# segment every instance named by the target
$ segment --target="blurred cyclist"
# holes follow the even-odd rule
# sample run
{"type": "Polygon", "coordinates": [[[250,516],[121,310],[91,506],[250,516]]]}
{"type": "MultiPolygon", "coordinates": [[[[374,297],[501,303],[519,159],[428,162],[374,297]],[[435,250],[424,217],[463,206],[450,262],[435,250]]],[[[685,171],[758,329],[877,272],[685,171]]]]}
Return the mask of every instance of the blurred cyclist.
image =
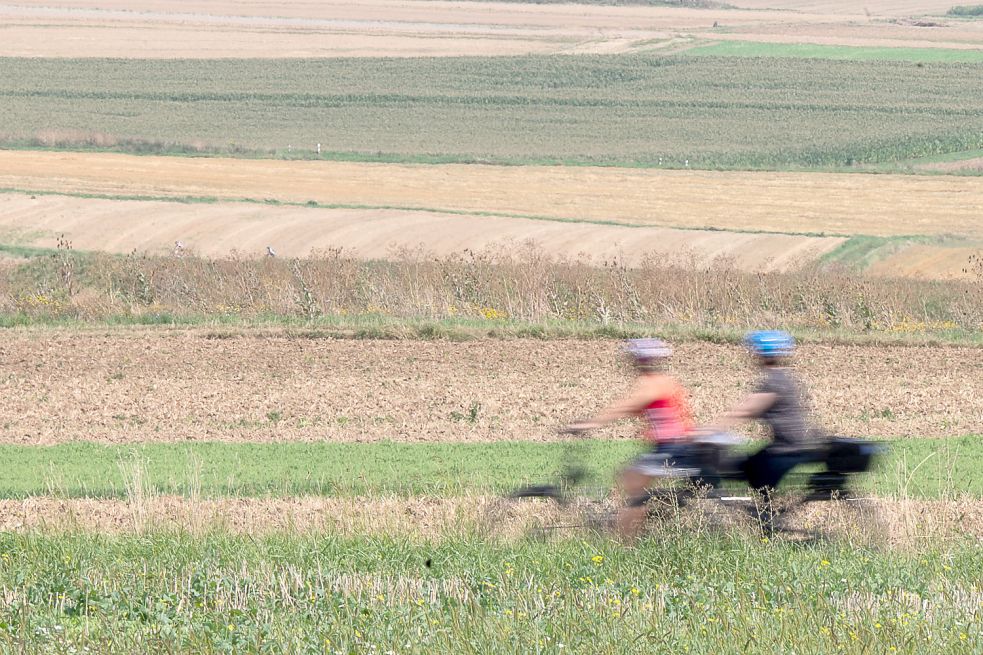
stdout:
{"type": "Polygon", "coordinates": [[[618,515],[616,527],[624,537],[635,538],[645,521],[648,491],[657,477],[689,477],[698,473],[698,469],[686,467],[690,463],[689,448],[693,428],[686,391],[676,379],[667,373],[666,367],[672,352],[669,345],[659,339],[633,339],[626,343],[625,350],[633,362],[638,375],[634,388],[626,398],[613,403],[592,419],[571,425],[569,430],[579,432],[597,428],[620,419],[638,416],[645,420],[643,438],[653,449],[632,462],[620,475],[619,486],[629,505],[618,515]]]}
{"type": "Polygon", "coordinates": [[[759,419],[765,423],[770,432],[771,440],[766,446],[748,458],[744,465],[744,472],[750,486],[765,495],[765,512],[758,517],[765,520],[765,528],[772,529],[771,492],[794,467],[810,459],[812,440],[806,418],[805,398],[800,384],[788,366],[795,349],[794,338],[785,331],[755,331],[747,335],[745,343],[761,369],[762,376],[757,389],[718,421],[715,429],[724,432],[738,422],[759,419]]]}

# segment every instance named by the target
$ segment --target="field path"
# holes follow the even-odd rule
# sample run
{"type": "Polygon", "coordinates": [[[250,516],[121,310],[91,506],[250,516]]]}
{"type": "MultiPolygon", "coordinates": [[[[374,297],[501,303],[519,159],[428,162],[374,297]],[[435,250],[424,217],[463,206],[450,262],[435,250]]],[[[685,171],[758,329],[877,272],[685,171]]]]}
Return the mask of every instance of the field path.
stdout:
{"type": "Polygon", "coordinates": [[[152,196],[206,196],[383,207],[518,214],[669,227],[841,235],[957,235],[983,239],[983,177],[703,171],[544,166],[422,165],[138,156],[96,153],[0,151],[0,187],[28,190],[152,196]]]}
{"type": "MultiPolygon", "coordinates": [[[[567,422],[592,413],[630,385],[616,341],[483,340],[475,342],[339,340],[278,331],[135,330],[46,330],[8,330],[0,347],[2,410],[0,434],[1,443],[44,445],[82,439],[117,444],[156,441],[375,441],[379,440],[432,441],[549,440],[567,422]],[[476,419],[463,420],[476,405],[476,419]]],[[[811,389],[818,420],[836,435],[893,437],[945,437],[977,433],[983,423],[983,347],[878,347],[805,345],[797,364],[811,389]]],[[[691,391],[696,419],[708,422],[746,393],[755,378],[746,354],[740,346],[681,342],[672,366],[691,391]]],[[[632,436],[635,427],[624,423],[597,436],[632,436]]]]}

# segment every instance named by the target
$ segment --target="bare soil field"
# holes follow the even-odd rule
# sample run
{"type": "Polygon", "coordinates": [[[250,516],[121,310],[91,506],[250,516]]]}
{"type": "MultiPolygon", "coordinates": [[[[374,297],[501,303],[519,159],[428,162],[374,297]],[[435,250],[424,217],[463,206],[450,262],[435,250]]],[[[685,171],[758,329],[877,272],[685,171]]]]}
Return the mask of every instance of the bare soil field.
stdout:
{"type": "MultiPolygon", "coordinates": [[[[4,405],[0,425],[0,443],[49,444],[80,440],[114,443],[199,440],[263,441],[282,440],[368,441],[386,439],[412,441],[548,440],[556,437],[556,429],[599,408],[631,385],[614,341],[495,340],[471,342],[334,340],[276,331],[142,330],[83,331],[50,330],[8,331],[0,348],[4,405]]],[[[983,348],[876,347],[807,345],[802,347],[798,365],[812,392],[817,420],[830,430],[845,435],[944,437],[974,433],[983,423],[983,348]]],[[[740,346],[680,343],[673,368],[691,389],[697,420],[707,422],[753,387],[755,374],[740,346]]],[[[635,427],[626,423],[599,435],[631,437],[635,427]]]]}
{"type": "Polygon", "coordinates": [[[304,257],[336,246],[365,259],[384,259],[403,249],[422,248],[437,255],[449,255],[469,249],[476,251],[533,241],[543,253],[556,257],[576,257],[585,251],[592,262],[619,261],[635,266],[649,256],[706,264],[722,256],[744,270],[766,272],[795,270],[818,259],[846,241],[840,237],[819,237],[607,225],[385,209],[371,210],[265,206],[248,203],[189,204],[169,202],[86,199],[64,196],[0,195],[0,242],[53,248],[62,234],[78,249],[123,253],[137,252],[163,254],[172,252],[178,240],[191,252],[208,257],[224,257],[234,252],[247,256],[264,256],[269,245],[281,256],[304,257]]]}
{"type": "Polygon", "coordinates": [[[877,21],[944,12],[951,3],[937,0],[913,0],[901,3],[876,2],[865,15],[858,4],[838,1],[752,0],[737,3],[744,11],[677,8],[399,0],[371,0],[356,3],[304,1],[275,6],[259,1],[202,0],[178,4],[153,0],[134,3],[115,0],[36,0],[0,5],[0,56],[173,58],[500,55],[577,52],[621,52],[677,45],[676,36],[724,39],[741,37],[732,33],[774,35],[789,31],[789,42],[830,42],[841,45],[905,46],[916,40],[926,47],[957,47],[980,43],[980,27],[972,22],[944,20],[930,30],[902,20],[885,32],[877,21]],[[852,26],[859,20],[872,31],[855,34],[852,26]],[[836,33],[838,25],[847,30],[842,36],[836,33]]]}
{"type": "MultiPolygon", "coordinates": [[[[381,535],[440,540],[493,528],[491,536],[508,539],[522,537],[534,526],[563,519],[553,504],[529,503],[515,506],[506,521],[494,526],[482,525],[482,517],[499,501],[496,497],[472,496],[453,498],[348,498],[302,497],[278,499],[243,498],[225,499],[193,499],[170,496],[153,496],[129,501],[105,499],[64,499],[53,497],[34,497],[22,500],[0,499],[0,531],[28,532],[91,531],[114,534],[157,530],[199,533],[218,530],[234,533],[323,532],[348,536],[381,535]]],[[[971,499],[939,501],[878,499],[869,501],[870,510],[878,517],[878,540],[895,545],[912,544],[930,537],[941,539],[965,535],[983,537],[983,504],[971,499]]],[[[855,532],[870,525],[858,525],[858,516],[847,508],[816,505],[795,520],[806,524],[855,532]]]]}
{"type": "Polygon", "coordinates": [[[381,207],[499,213],[605,221],[651,226],[840,235],[959,235],[983,239],[983,177],[664,170],[545,166],[421,165],[137,156],[97,153],[0,151],[0,187],[30,190],[154,196],[204,196],[381,207]]]}

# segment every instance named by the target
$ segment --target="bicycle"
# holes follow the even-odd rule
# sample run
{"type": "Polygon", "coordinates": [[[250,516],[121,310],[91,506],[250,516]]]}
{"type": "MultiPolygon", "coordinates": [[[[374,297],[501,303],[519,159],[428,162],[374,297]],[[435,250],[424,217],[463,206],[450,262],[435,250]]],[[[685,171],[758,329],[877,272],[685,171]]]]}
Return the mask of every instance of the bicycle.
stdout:
{"type": "Polygon", "coordinates": [[[517,507],[523,503],[541,501],[554,505],[557,511],[544,513],[533,520],[527,531],[528,536],[543,538],[557,531],[576,530],[603,532],[612,530],[618,511],[628,502],[645,502],[651,519],[682,521],[688,515],[692,526],[699,530],[724,530],[749,524],[768,538],[779,534],[789,537],[824,538],[837,530],[832,510],[826,512],[826,526],[817,526],[807,510],[819,503],[849,507],[863,526],[876,525],[876,516],[867,500],[856,492],[855,480],[872,469],[885,446],[867,440],[841,437],[826,437],[802,455],[802,463],[820,465],[820,470],[805,474],[793,474],[784,489],[764,499],[754,493],[742,492],[741,484],[747,483],[745,439],[731,435],[701,435],[691,442],[693,466],[683,467],[665,459],[655,485],[640,499],[620,499],[613,497],[608,489],[588,486],[590,478],[578,440],[572,440],[564,450],[564,465],[558,478],[552,482],[516,488],[488,508],[484,524],[491,531],[521,514],[517,507]]]}

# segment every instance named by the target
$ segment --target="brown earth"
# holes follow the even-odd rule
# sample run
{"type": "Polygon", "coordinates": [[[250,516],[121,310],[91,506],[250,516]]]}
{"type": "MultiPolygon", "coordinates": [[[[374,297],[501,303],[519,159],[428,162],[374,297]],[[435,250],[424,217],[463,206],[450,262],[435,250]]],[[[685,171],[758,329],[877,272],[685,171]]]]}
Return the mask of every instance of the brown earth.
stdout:
{"type": "MultiPolygon", "coordinates": [[[[490,538],[507,539],[519,538],[540,525],[561,524],[570,520],[553,505],[535,502],[515,503],[505,511],[495,497],[476,496],[453,498],[342,498],[302,497],[278,499],[238,498],[208,500],[168,496],[151,496],[132,500],[82,499],[35,497],[22,500],[0,499],[0,531],[96,531],[106,533],[127,533],[165,530],[198,534],[219,529],[235,533],[324,532],[343,535],[382,535],[426,539],[443,539],[474,534],[476,530],[490,538]]],[[[844,506],[820,504],[795,517],[795,524],[834,533],[856,536],[863,530],[881,545],[923,545],[928,538],[936,542],[965,535],[983,537],[983,503],[969,498],[963,500],[931,501],[869,499],[863,511],[877,520],[873,527],[861,515],[844,506]]],[[[683,519],[694,531],[699,530],[701,509],[683,519]]]]}
{"type": "MultiPolygon", "coordinates": [[[[293,440],[366,441],[386,439],[416,441],[542,440],[555,438],[558,427],[596,411],[631,384],[613,341],[488,340],[471,342],[338,340],[284,332],[117,329],[111,331],[9,330],[0,346],[0,391],[4,399],[0,427],[0,443],[49,444],[81,439],[113,443],[200,440],[258,441],[293,440]],[[476,406],[477,420],[464,419],[476,406]]],[[[979,432],[983,417],[983,348],[884,347],[807,345],[801,348],[799,367],[812,392],[817,420],[836,434],[894,437],[944,437],[979,432]]],[[[691,391],[697,420],[710,421],[754,386],[754,374],[740,346],[681,343],[673,367],[691,391]]],[[[636,428],[626,423],[599,435],[630,438],[636,428]]]]}
{"type": "Polygon", "coordinates": [[[937,0],[863,3],[870,15],[860,10],[861,4],[843,1],[745,0],[737,3],[743,11],[656,7],[395,0],[362,0],[357,3],[303,0],[274,6],[259,0],[202,0],[177,4],[160,0],[22,0],[15,4],[0,4],[0,56],[164,58],[509,55],[533,53],[621,52],[672,46],[677,38],[754,39],[755,34],[785,42],[828,43],[842,45],[945,47],[983,47],[983,27],[973,21],[935,20],[940,26],[928,29],[906,22],[885,22],[910,16],[944,13],[950,3],[937,0]]]}
{"type": "Polygon", "coordinates": [[[544,166],[428,165],[162,157],[93,153],[0,151],[0,187],[23,189],[145,196],[206,196],[368,206],[499,213],[607,221],[638,225],[795,233],[807,232],[840,235],[958,235],[983,239],[983,177],[666,170],[544,166]]]}
{"type": "Polygon", "coordinates": [[[53,248],[62,234],[78,249],[125,253],[133,252],[172,253],[177,240],[190,252],[209,257],[227,256],[234,251],[247,255],[263,256],[269,244],[279,256],[304,257],[315,251],[341,246],[348,252],[363,258],[384,259],[401,249],[423,248],[439,256],[470,250],[479,251],[533,240],[541,252],[556,257],[575,257],[586,250],[594,262],[620,261],[632,266],[640,264],[645,257],[672,258],[705,266],[721,256],[746,271],[792,271],[815,261],[844,242],[845,238],[692,230],[546,221],[506,217],[461,215],[387,209],[371,210],[263,206],[249,203],[189,204],[171,202],[125,201],[0,194],[0,242],[53,248]]]}

